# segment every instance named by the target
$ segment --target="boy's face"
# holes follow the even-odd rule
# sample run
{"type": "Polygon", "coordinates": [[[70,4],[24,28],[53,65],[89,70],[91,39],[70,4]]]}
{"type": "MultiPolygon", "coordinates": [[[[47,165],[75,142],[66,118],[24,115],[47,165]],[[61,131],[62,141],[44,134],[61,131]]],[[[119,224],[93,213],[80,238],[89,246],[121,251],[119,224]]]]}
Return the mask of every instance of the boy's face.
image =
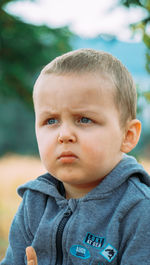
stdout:
{"type": "Polygon", "coordinates": [[[121,160],[122,154],[121,150],[124,134],[120,126],[119,119],[119,114],[114,102],[114,98],[113,94],[114,88],[112,83],[107,78],[98,76],[97,74],[65,75],[60,75],[48,74],[46,75],[41,75],[35,86],[35,96],[36,132],[41,159],[49,173],[50,173],[58,179],[62,181],[67,187],[75,187],[90,190],[99,184],[99,183],[117,164],[121,160]]]}

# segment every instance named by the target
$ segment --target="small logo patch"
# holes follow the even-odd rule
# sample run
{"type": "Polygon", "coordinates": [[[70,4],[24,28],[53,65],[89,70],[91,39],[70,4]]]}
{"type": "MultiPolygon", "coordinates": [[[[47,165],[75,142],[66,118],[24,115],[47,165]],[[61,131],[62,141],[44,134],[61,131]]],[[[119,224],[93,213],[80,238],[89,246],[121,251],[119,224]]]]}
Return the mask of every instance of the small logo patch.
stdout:
{"type": "Polygon", "coordinates": [[[90,256],[90,252],[85,247],[78,245],[73,245],[70,249],[71,254],[76,257],[83,259],[88,259],[90,256]]]}
{"type": "Polygon", "coordinates": [[[99,253],[106,259],[107,259],[107,261],[111,262],[115,257],[117,255],[117,251],[114,247],[109,244],[99,253]]]}
{"type": "Polygon", "coordinates": [[[93,247],[98,248],[102,248],[104,246],[105,238],[103,237],[99,237],[94,235],[90,233],[87,233],[86,237],[84,241],[84,243],[85,243],[92,246],[93,247]]]}

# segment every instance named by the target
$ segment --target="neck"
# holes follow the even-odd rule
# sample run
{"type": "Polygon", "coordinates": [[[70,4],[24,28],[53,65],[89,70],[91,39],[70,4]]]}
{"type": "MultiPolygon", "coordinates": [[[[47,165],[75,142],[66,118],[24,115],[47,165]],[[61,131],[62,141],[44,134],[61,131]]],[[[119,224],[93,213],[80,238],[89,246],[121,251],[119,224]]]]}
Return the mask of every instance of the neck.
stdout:
{"type": "Polygon", "coordinates": [[[73,185],[65,183],[63,183],[64,187],[65,187],[66,195],[66,199],[74,198],[75,199],[83,197],[93,189],[97,186],[99,185],[99,183],[103,180],[99,181],[101,180],[97,181],[99,182],[81,185],[73,185]]]}

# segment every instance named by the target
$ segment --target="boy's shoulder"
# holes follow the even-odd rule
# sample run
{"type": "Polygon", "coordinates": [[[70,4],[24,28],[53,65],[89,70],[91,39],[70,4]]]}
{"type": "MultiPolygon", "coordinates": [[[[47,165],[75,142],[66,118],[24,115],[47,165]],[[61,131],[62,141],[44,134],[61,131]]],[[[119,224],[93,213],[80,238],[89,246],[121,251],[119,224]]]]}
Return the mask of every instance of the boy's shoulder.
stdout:
{"type": "Polygon", "coordinates": [[[41,219],[46,209],[48,209],[54,212],[55,212],[56,208],[56,203],[51,203],[49,202],[61,201],[61,196],[58,191],[57,188],[57,181],[55,184],[55,180],[50,174],[46,173],[46,174],[40,176],[33,180],[29,181],[18,188],[18,194],[22,197],[22,201],[19,207],[19,211],[17,215],[18,216],[24,216],[25,222],[28,227],[27,221],[29,222],[29,226],[31,231],[34,231],[37,226],[38,226],[41,219]],[[55,200],[53,199],[55,196],[55,200]]]}
{"type": "MultiPolygon", "coordinates": [[[[144,181],[144,176],[140,174],[134,174],[129,180],[129,181],[133,187],[135,192],[134,191],[135,195],[135,196],[139,196],[142,199],[146,199],[150,200],[150,187],[147,182],[148,181],[144,181]]],[[[148,182],[150,179],[150,175],[147,179],[149,178],[148,182]]]]}
{"type": "MultiPolygon", "coordinates": [[[[122,187],[120,187],[120,192],[122,195],[120,196],[120,200],[118,204],[118,206],[116,210],[117,214],[121,217],[119,217],[124,223],[128,222],[128,226],[133,226],[132,225],[135,221],[143,223],[144,222],[143,218],[143,214],[145,217],[145,221],[150,219],[150,186],[148,185],[147,184],[145,180],[143,182],[144,175],[140,173],[134,173],[133,175],[129,176],[129,177],[122,187]],[[130,221],[130,225],[129,224],[130,221]]],[[[148,176],[147,174],[147,178],[149,178],[148,176]]]]}

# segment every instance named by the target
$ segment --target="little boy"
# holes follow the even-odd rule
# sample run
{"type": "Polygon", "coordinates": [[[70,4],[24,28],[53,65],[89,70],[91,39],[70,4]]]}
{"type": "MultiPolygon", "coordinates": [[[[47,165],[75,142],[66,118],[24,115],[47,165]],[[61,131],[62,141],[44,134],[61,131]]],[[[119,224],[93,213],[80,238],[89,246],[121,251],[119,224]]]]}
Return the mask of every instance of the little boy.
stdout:
{"type": "Polygon", "coordinates": [[[141,126],[140,121],[136,119],[136,89],[130,74],[118,59],[105,52],[88,49],[81,49],[66,54],[55,59],[43,69],[34,86],[33,96],[36,120],[36,135],[41,159],[48,173],[20,187],[18,192],[24,198],[12,223],[9,239],[10,243],[5,257],[0,265],[20,265],[27,264],[50,265],[72,265],[76,264],[93,265],[146,265],[150,264],[150,177],[132,156],[125,155],[137,145],[140,136],[141,126]]]}

